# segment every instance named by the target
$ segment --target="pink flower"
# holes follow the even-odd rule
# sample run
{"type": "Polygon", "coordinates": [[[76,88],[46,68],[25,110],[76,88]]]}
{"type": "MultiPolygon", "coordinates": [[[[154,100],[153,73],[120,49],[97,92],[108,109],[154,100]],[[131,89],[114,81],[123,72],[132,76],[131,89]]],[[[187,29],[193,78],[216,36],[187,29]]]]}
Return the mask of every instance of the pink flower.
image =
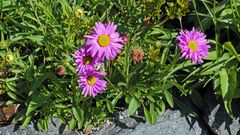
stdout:
{"type": "Polygon", "coordinates": [[[78,82],[79,82],[79,86],[82,90],[82,95],[84,95],[86,97],[88,95],[95,97],[96,95],[100,93],[106,89],[106,81],[101,79],[103,78],[101,77],[103,77],[100,73],[93,70],[85,70],[85,72],[83,72],[83,73],[79,75],[80,79],[78,82]]]}
{"type": "Polygon", "coordinates": [[[192,62],[196,62],[203,63],[202,57],[203,58],[209,57],[208,56],[208,50],[210,47],[211,46],[207,44],[209,43],[208,41],[205,34],[199,31],[194,28],[190,31],[186,30],[183,30],[181,31],[179,36],[177,36],[177,40],[180,42],[176,45],[180,46],[182,55],[181,56],[182,58],[185,57],[185,59],[191,59],[192,62]]]}
{"type": "Polygon", "coordinates": [[[121,50],[123,46],[123,40],[120,36],[118,32],[116,32],[117,27],[118,26],[113,23],[112,22],[104,24],[100,22],[96,22],[95,25],[94,29],[91,34],[85,36],[87,39],[85,45],[88,46],[87,51],[88,52],[94,57],[97,56],[102,62],[105,58],[109,60],[110,60],[114,59],[121,50]]]}
{"type": "Polygon", "coordinates": [[[90,70],[94,70],[94,65],[97,64],[102,63],[97,59],[99,58],[93,57],[89,54],[91,53],[86,52],[86,46],[82,46],[73,54],[71,55],[75,58],[75,62],[74,65],[77,66],[76,70],[78,74],[80,74],[86,70],[86,69],[90,70]]]}

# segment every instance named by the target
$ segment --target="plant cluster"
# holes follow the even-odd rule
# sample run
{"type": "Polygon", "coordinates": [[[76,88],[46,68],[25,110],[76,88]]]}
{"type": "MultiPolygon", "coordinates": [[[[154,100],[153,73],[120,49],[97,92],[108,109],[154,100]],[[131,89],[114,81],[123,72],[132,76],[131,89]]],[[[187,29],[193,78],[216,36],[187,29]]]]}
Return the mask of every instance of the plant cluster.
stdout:
{"type": "Polygon", "coordinates": [[[1,32],[0,51],[0,100],[8,101],[5,104],[19,104],[17,112],[11,123],[21,123],[21,127],[26,126],[31,120],[36,122],[39,130],[48,130],[48,121],[52,118],[57,118],[69,125],[69,129],[81,129],[91,124],[96,126],[112,118],[117,111],[127,109],[129,115],[133,115],[136,111],[145,116],[147,123],[156,123],[159,115],[163,114],[167,108],[177,106],[186,111],[189,115],[197,117],[199,113],[192,110],[180,101],[181,96],[192,101],[199,110],[204,110],[203,94],[209,91],[215,92],[216,96],[221,98],[229,115],[233,116],[231,103],[235,99],[239,100],[240,94],[239,80],[240,76],[239,67],[240,58],[239,54],[240,48],[240,0],[221,0],[217,1],[203,0],[199,1],[195,0],[146,0],[142,1],[134,0],[30,0],[23,1],[4,0],[0,2],[0,28],[1,32]]]}

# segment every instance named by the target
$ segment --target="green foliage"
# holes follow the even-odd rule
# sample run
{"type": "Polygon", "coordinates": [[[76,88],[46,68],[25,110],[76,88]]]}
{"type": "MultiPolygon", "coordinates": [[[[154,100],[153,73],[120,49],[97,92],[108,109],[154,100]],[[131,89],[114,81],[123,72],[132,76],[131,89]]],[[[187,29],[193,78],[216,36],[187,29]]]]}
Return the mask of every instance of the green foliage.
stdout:
{"type": "Polygon", "coordinates": [[[233,0],[223,0],[218,3],[206,0],[199,1],[179,0],[175,1],[157,0],[146,0],[142,1],[132,0],[57,0],[29,0],[23,1],[5,0],[0,2],[0,29],[1,33],[0,50],[0,99],[5,99],[10,104],[20,104],[19,108],[12,122],[16,123],[20,122],[24,128],[31,120],[37,120],[37,127],[41,130],[48,130],[48,121],[52,118],[58,118],[64,123],[68,124],[70,130],[84,128],[91,124],[95,126],[102,123],[107,119],[111,119],[112,114],[126,107],[129,115],[133,115],[137,112],[143,112],[147,122],[152,124],[157,122],[158,116],[163,114],[167,108],[172,108],[176,105],[191,116],[198,117],[197,113],[180,101],[179,97],[189,98],[199,109],[204,110],[204,100],[202,96],[207,88],[223,99],[226,110],[230,116],[234,116],[230,105],[234,99],[239,99],[240,76],[238,63],[240,62],[239,52],[240,46],[239,41],[240,37],[239,14],[240,2],[233,0]],[[110,62],[105,62],[105,68],[107,75],[105,79],[108,83],[107,89],[96,97],[84,97],[78,87],[77,76],[71,54],[85,42],[84,35],[89,33],[96,21],[111,22],[118,24],[118,31],[123,35],[127,35],[129,40],[117,58],[110,62]],[[176,37],[181,27],[188,28],[193,24],[207,34],[211,47],[208,57],[204,59],[205,64],[192,63],[188,60],[181,60],[179,49],[176,45],[176,37]],[[132,57],[133,50],[141,48],[145,56],[141,62],[133,62],[132,57]],[[57,68],[61,65],[65,70],[65,74],[61,76],[57,74],[57,68]]]}

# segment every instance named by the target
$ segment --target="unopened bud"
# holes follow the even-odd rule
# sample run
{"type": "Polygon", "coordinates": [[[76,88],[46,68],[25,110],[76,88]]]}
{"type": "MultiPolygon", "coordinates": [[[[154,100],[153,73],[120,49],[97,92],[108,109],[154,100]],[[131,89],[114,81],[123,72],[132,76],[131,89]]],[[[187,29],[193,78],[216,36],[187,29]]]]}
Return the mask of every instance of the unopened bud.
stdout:
{"type": "Polygon", "coordinates": [[[6,61],[10,63],[10,61],[11,63],[14,59],[13,55],[9,54],[6,56],[6,61]]]}
{"type": "Polygon", "coordinates": [[[84,11],[81,9],[79,8],[75,10],[75,15],[77,18],[81,18],[84,14],[84,11]]]}
{"type": "Polygon", "coordinates": [[[65,70],[63,66],[59,66],[57,69],[57,72],[59,76],[63,76],[65,74],[65,70]]]}

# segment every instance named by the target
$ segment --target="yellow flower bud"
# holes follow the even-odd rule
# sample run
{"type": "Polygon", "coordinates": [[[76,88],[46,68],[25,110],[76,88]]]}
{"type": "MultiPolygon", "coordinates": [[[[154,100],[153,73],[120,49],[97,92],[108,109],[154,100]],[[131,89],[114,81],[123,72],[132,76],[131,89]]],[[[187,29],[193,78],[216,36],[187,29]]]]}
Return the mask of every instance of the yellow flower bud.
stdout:
{"type": "Polygon", "coordinates": [[[75,17],[80,18],[84,15],[84,11],[81,9],[79,8],[75,10],[75,17]]]}
{"type": "Polygon", "coordinates": [[[10,61],[11,63],[14,59],[13,55],[9,54],[6,56],[6,61],[10,63],[10,61]]]}
{"type": "Polygon", "coordinates": [[[0,44],[0,50],[2,48],[6,48],[7,47],[7,43],[5,41],[1,41],[0,44]]]}

